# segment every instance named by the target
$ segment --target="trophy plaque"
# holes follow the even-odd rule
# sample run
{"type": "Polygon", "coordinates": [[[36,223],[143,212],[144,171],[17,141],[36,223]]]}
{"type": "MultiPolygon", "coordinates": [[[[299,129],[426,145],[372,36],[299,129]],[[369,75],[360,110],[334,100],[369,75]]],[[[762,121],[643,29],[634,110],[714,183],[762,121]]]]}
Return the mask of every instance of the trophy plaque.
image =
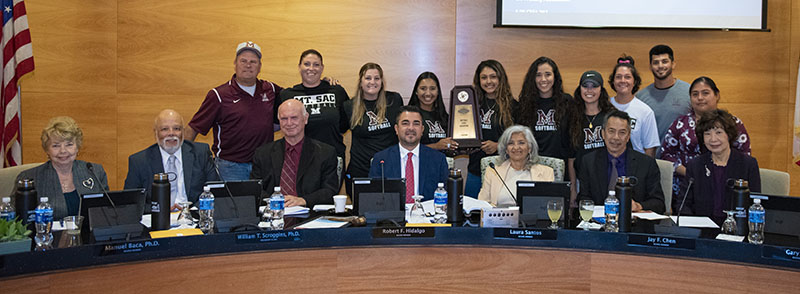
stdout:
{"type": "Polygon", "coordinates": [[[449,134],[451,134],[453,140],[457,141],[459,145],[459,149],[470,148],[477,148],[481,146],[481,131],[478,116],[478,106],[475,93],[472,86],[462,86],[456,86],[451,90],[450,109],[449,134]]]}

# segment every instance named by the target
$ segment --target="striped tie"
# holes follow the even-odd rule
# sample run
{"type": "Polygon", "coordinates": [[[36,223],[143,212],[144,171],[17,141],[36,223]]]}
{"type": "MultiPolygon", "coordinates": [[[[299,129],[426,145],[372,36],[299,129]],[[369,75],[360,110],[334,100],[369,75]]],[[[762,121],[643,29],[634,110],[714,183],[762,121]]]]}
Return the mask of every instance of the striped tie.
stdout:
{"type": "Polygon", "coordinates": [[[297,150],[293,147],[289,147],[289,151],[285,153],[283,167],[282,166],[281,179],[280,184],[282,193],[285,195],[289,195],[298,196],[296,190],[297,164],[292,158],[293,153],[297,150]]]}

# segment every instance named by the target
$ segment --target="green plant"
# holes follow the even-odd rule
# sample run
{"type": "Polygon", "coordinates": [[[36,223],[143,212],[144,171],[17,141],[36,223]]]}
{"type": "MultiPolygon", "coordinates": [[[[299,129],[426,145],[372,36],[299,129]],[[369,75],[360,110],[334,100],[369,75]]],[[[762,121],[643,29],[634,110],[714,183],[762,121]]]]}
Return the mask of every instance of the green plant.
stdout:
{"type": "Polygon", "coordinates": [[[22,240],[28,237],[32,232],[26,228],[22,221],[23,220],[7,221],[4,219],[0,219],[0,242],[8,242],[13,241],[22,240]]]}

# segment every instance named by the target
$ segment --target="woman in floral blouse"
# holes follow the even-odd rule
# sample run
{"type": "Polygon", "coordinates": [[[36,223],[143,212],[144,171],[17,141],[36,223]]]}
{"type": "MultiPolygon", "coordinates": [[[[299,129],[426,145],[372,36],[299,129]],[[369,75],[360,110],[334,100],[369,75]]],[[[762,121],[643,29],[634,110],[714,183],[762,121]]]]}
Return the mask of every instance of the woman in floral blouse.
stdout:
{"type": "MultiPolygon", "coordinates": [[[[680,117],[672,123],[661,144],[661,159],[673,162],[674,170],[673,185],[672,190],[674,200],[679,198],[678,192],[687,185],[686,172],[686,164],[695,157],[707,151],[705,147],[699,144],[695,131],[696,123],[702,114],[712,111],[717,110],[717,104],[720,99],[720,92],[715,83],[711,78],[703,76],[694,80],[690,87],[691,110],[687,114],[680,117]]],[[[750,156],[750,140],[744,125],[740,119],[734,116],[737,133],[737,137],[731,147],[750,156]]],[[[673,211],[677,211],[678,201],[672,201],[673,211]]]]}

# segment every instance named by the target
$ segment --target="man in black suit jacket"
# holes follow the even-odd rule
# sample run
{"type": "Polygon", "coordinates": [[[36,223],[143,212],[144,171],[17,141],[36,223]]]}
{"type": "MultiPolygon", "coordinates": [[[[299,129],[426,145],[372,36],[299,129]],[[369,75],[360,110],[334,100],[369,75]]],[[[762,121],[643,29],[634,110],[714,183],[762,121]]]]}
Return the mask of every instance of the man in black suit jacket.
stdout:
{"type": "Polygon", "coordinates": [[[183,139],[183,117],[172,109],[165,109],[155,118],[154,131],[157,143],[152,145],[145,149],[130,156],[127,176],[124,185],[124,189],[141,188],[146,188],[146,203],[151,203],[151,187],[155,173],[164,173],[167,169],[169,155],[176,155],[177,160],[176,169],[177,176],[170,175],[171,185],[177,188],[171,196],[172,204],[172,210],[181,209],[177,202],[187,200],[193,203],[197,203],[199,196],[202,192],[204,184],[208,181],[218,180],[211,157],[211,153],[208,145],[204,143],[188,141],[183,139]]]}
{"type": "Polygon", "coordinates": [[[334,147],[303,135],[308,119],[308,113],[300,100],[290,99],[281,104],[278,109],[278,117],[284,138],[273,142],[266,143],[256,149],[253,159],[252,179],[262,179],[265,193],[271,194],[275,186],[280,186],[285,198],[285,206],[305,206],[310,208],[317,204],[333,204],[332,196],[338,191],[339,183],[337,168],[338,163],[334,147]]]}
{"type": "Polygon", "coordinates": [[[578,177],[580,184],[579,199],[586,199],[593,200],[596,205],[602,205],[607,197],[609,191],[613,189],[611,175],[615,168],[618,176],[635,176],[639,183],[633,187],[634,195],[632,201],[632,212],[648,210],[658,213],[665,213],[664,197],[660,182],[660,174],[657,164],[653,158],[632,149],[628,149],[631,128],[629,116],[624,112],[616,110],[609,113],[603,129],[603,137],[606,148],[596,150],[583,156],[578,177]],[[611,164],[612,159],[619,161],[616,165],[611,164]]]}

